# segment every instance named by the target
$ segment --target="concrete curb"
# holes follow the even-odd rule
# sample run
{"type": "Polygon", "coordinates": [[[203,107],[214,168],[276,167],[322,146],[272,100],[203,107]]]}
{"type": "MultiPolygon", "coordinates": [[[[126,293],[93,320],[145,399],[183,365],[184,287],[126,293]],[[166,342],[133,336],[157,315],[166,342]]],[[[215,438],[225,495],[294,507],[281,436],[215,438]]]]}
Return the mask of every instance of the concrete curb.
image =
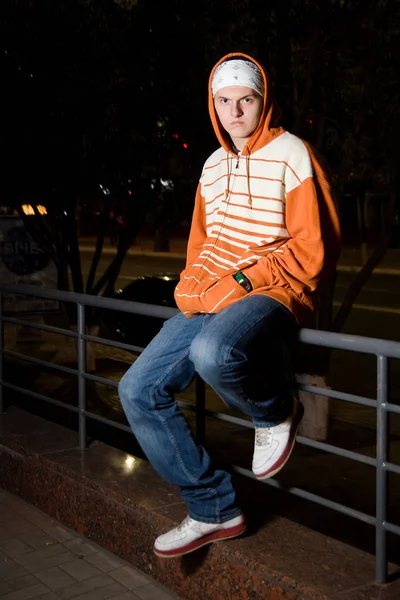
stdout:
{"type": "MultiPolygon", "coordinates": [[[[136,249],[129,249],[127,253],[130,256],[141,256],[179,259],[186,260],[186,253],[168,252],[155,252],[150,250],[136,249]]],[[[374,274],[394,276],[400,275],[400,268],[390,267],[381,267],[377,266],[373,272],[374,274]]],[[[361,271],[362,267],[359,265],[351,265],[339,264],[337,268],[337,272],[350,273],[357,273],[361,271]]],[[[112,247],[103,247],[102,254],[111,255],[116,253],[116,248],[112,247]]],[[[86,245],[80,245],[80,250],[83,252],[94,252],[95,248],[94,246],[86,245]]]]}

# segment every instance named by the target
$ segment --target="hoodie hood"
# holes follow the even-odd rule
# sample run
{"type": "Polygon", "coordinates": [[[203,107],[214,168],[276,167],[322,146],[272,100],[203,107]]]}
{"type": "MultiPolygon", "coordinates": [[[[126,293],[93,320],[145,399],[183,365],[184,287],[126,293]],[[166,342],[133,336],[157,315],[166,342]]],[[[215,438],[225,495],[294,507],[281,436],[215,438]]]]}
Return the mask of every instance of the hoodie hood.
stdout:
{"type": "Polygon", "coordinates": [[[230,53],[221,58],[215,65],[212,70],[209,78],[208,89],[208,100],[209,112],[214,131],[221,145],[227,152],[232,153],[232,144],[230,136],[221,125],[215,110],[213,94],[212,93],[212,81],[216,68],[222,63],[229,59],[242,59],[252,61],[260,70],[263,78],[264,88],[263,107],[258,126],[247,142],[242,152],[244,156],[249,155],[267,144],[286,131],[281,127],[279,127],[279,110],[274,102],[273,93],[268,74],[263,65],[250,56],[243,53],[230,53]]]}

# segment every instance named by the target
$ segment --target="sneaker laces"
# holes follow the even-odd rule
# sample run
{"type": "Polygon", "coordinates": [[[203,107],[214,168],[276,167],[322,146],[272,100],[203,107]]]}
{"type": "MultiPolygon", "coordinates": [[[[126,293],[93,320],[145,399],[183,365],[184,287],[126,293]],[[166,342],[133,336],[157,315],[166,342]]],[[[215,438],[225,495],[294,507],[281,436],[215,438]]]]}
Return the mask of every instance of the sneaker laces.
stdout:
{"type": "Polygon", "coordinates": [[[182,530],[191,525],[192,519],[189,515],[187,515],[177,528],[177,531],[181,532],[182,530]]]}
{"type": "Polygon", "coordinates": [[[269,444],[271,437],[272,432],[270,428],[256,428],[255,431],[255,445],[260,446],[264,446],[269,444]]]}

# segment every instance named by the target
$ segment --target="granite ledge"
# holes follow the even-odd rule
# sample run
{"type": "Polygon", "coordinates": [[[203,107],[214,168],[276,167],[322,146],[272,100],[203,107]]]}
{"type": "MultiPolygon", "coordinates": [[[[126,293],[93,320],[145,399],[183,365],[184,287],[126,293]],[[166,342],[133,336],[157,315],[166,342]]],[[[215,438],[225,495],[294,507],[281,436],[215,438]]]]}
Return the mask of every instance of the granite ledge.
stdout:
{"type": "Polygon", "coordinates": [[[216,544],[179,559],[159,560],[152,552],[153,538],[181,521],[186,512],[177,490],[161,481],[146,461],[99,442],[82,452],[78,449],[78,436],[75,432],[15,408],[10,408],[0,419],[0,486],[18,495],[59,521],[125,559],[188,600],[262,599],[269,600],[368,600],[392,600],[400,598],[400,580],[383,586],[374,583],[374,556],[327,537],[284,518],[274,515],[258,529],[238,539],[216,544]]]}

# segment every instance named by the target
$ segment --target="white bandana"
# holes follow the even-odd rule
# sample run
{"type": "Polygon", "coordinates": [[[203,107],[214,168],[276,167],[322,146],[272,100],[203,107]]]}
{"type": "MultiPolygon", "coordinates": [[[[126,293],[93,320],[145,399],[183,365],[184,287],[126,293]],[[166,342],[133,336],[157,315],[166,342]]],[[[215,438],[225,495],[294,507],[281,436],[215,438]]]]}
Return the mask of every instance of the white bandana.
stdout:
{"type": "Polygon", "coordinates": [[[253,89],[263,97],[264,91],[264,87],[262,74],[257,65],[250,61],[238,59],[239,60],[229,60],[222,63],[216,68],[212,81],[212,92],[213,98],[220,89],[230,86],[241,86],[248,87],[253,89]]]}

